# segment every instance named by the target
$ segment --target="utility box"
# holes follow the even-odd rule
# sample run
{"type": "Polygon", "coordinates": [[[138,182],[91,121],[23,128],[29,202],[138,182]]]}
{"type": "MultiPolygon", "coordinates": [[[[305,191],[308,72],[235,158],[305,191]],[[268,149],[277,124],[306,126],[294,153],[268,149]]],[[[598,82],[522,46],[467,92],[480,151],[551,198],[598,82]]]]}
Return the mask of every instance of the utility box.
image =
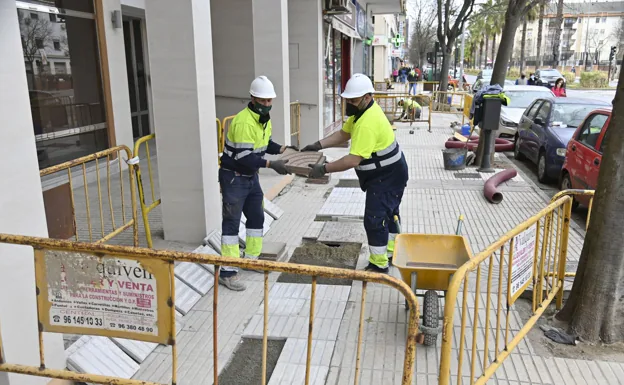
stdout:
{"type": "Polygon", "coordinates": [[[498,130],[499,126],[501,110],[502,102],[501,98],[483,98],[482,109],[482,117],[481,121],[479,125],[482,130],[493,131],[498,130]]]}

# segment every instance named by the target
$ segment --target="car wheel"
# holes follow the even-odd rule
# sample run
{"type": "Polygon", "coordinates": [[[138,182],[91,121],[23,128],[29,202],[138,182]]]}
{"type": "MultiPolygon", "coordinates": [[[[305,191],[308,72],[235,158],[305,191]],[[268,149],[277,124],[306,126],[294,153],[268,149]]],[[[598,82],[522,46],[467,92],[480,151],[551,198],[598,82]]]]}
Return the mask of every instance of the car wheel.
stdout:
{"type": "Polygon", "coordinates": [[[520,152],[520,140],[518,135],[516,135],[515,138],[514,154],[514,158],[517,160],[524,160],[526,159],[525,155],[520,152]]]}
{"type": "Polygon", "coordinates": [[[538,181],[542,183],[546,183],[550,181],[550,179],[547,174],[546,167],[546,156],[544,151],[542,150],[539,155],[538,160],[537,171],[538,177],[538,181]]]}
{"type": "MultiPolygon", "coordinates": [[[[572,186],[570,174],[566,171],[564,171],[562,175],[559,188],[563,191],[565,190],[569,190],[573,188],[572,186]]],[[[573,197],[572,210],[576,210],[579,206],[579,202],[573,197]]]]}

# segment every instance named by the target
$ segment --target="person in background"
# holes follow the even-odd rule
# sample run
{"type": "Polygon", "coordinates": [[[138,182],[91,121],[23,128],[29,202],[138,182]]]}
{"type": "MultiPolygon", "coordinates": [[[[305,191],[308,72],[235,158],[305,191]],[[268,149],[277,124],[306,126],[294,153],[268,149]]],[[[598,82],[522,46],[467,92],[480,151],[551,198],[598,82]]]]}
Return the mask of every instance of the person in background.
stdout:
{"type": "Polygon", "coordinates": [[[408,75],[407,79],[409,83],[408,94],[412,94],[412,90],[414,91],[413,95],[416,95],[416,91],[417,85],[416,83],[418,79],[416,71],[413,69],[411,69],[408,74],[408,75]]]}
{"type": "Polygon", "coordinates": [[[399,106],[403,108],[403,112],[399,119],[400,120],[406,117],[410,120],[415,120],[420,119],[422,110],[421,106],[415,101],[411,99],[403,99],[398,102],[399,106]]]}
{"type": "Polygon", "coordinates": [[[420,81],[421,79],[422,72],[419,68],[418,66],[415,66],[414,70],[416,73],[416,77],[417,81],[420,81]]]}
{"type": "Polygon", "coordinates": [[[528,81],[527,83],[526,75],[523,73],[521,73],[520,78],[516,80],[515,84],[518,85],[527,85],[528,81]]]}
{"type": "Polygon", "coordinates": [[[576,70],[575,66],[572,66],[571,71],[572,73],[576,75],[576,70]]]}
{"type": "Polygon", "coordinates": [[[530,73],[529,80],[528,78],[527,85],[536,85],[536,81],[534,73],[530,73]]]}
{"type": "Polygon", "coordinates": [[[397,68],[396,68],[394,70],[393,68],[392,74],[393,80],[396,84],[397,80],[399,73],[397,68]]]}
{"type": "Polygon", "coordinates": [[[566,93],[564,79],[562,78],[558,78],[555,83],[555,85],[552,89],[552,91],[555,95],[557,97],[567,97],[566,93]]]}

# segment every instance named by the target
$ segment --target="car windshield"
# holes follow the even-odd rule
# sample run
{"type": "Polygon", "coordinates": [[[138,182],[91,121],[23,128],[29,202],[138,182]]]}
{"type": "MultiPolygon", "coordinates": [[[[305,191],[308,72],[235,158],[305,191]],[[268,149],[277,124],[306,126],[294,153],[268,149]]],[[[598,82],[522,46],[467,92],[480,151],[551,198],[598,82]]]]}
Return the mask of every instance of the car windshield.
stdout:
{"type": "Polygon", "coordinates": [[[540,75],[543,76],[556,76],[561,77],[561,75],[559,72],[559,71],[552,69],[554,70],[544,70],[540,71],[540,75]]]}
{"type": "Polygon", "coordinates": [[[510,101],[507,107],[514,108],[527,108],[535,99],[539,98],[543,98],[552,97],[552,93],[543,87],[534,87],[537,89],[534,91],[519,91],[505,91],[505,95],[509,97],[510,101]],[[538,88],[544,88],[542,90],[538,88]]]}
{"type": "Polygon", "coordinates": [[[575,128],[579,126],[590,112],[597,108],[605,107],[601,105],[573,104],[555,104],[551,121],[551,125],[555,126],[555,124],[560,126],[565,125],[565,126],[575,128]]]}

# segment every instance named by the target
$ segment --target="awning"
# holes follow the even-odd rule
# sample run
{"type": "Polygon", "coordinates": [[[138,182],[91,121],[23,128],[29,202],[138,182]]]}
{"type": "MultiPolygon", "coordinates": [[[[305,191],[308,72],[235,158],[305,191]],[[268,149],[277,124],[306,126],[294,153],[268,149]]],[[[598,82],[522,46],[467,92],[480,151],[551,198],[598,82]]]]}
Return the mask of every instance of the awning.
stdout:
{"type": "Polygon", "coordinates": [[[339,19],[335,18],[332,18],[332,26],[333,28],[350,37],[356,39],[361,40],[361,38],[357,31],[351,26],[343,22],[339,19]]]}

